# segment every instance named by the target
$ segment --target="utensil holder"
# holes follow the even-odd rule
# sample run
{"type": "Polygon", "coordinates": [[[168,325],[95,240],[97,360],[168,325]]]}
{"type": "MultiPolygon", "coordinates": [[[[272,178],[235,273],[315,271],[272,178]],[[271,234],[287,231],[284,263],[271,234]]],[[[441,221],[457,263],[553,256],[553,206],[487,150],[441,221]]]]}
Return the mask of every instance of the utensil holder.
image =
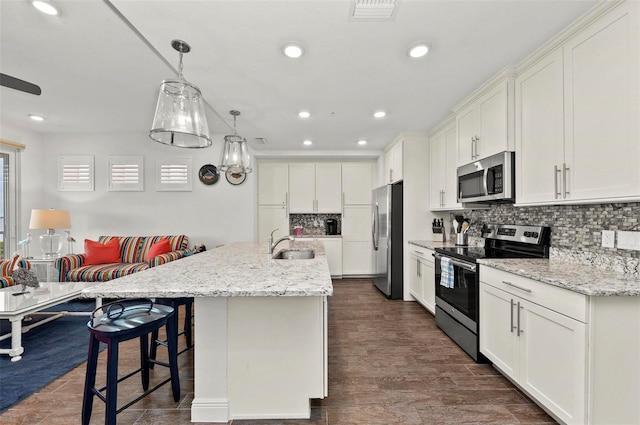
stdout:
{"type": "Polygon", "coordinates": [[[457,246],[467,246],[468,244],[468,235],[465,233],[456,233],[456,237],[455,244],[457,246]]]}

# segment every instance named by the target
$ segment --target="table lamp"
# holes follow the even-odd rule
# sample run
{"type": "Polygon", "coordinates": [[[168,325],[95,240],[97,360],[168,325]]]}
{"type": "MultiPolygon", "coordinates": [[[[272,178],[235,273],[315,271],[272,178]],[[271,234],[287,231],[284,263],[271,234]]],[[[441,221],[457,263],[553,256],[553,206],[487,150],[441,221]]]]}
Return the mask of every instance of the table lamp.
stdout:
{"type": "Polygon", "coordinates": [[[69,212],[65,210],[43,209],[33,209],[31,213],[29,229],[47,229],[46,233],[40,236],[40,241],[41,249],[45,257],[57,257],[62,247],[62,235],[55,233],[55,229],[71,227],[69,212]]]}

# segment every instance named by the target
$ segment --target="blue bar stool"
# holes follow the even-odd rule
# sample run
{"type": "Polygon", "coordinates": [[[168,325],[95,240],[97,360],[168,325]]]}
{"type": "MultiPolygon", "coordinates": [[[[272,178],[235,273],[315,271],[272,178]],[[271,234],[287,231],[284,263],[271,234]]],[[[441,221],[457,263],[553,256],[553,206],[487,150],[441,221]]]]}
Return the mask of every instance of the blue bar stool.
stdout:
{"type": "Polygon", "coordinates": [[[170,381],[174,400],[179,402],[180,390],[177,361],[177,334],[175,310],[169,306],[154,304],[149,298],[140,300],[122,300],[109,303],[95,309],[87,325],[90,333],[87,368],[83,398],[82,415],[82,425],[88,425],[91,417],[94,395],[106,403],[105,425],[116,425],[116,415],[170,381]],[[158,331],[162,326],[166,327],[169,364],[159,363],[170,368],[170,377],[149,390],[149,371],[150,367],[148,334],[158,331]],[[140,337],[140,348],[141,364],[140,368],[118,379],[118,343],[140,337]],[[117,387],[118,383],[133,376],[141,371],[142,386],[145,392],[141,395],[121,408],[117,409],[117,387]],[[95,388],[96,375],[100,341],[107,345],[107,382],[104,388],[95,388]]]}
{"type": "MultiPolygon", "coordinates": [[[[193,347],[192,338],[192,318],[193,310],[192,308],[194,300],[192,297],[182,297],[178,298],[156,298],[154,303],[171,306],[174,309],[176,314],[174,318],[176,329],[178,328],[178,315],[179,307],[185,305],[185,312],[184,327],[182,331],[177,334],[178,338],[181,335],[185,335],[186,343],[186,348],[178,352],[178,356],[193,347]]],[[[153,369],[155,363],[159,363],[156,360],[157,349],[158,345],[167,346],[167,340],[162,341],[158,339],[158,330],[152,332],[150,352],[149,356],[151,361],[150,368],[153,369]]]]}

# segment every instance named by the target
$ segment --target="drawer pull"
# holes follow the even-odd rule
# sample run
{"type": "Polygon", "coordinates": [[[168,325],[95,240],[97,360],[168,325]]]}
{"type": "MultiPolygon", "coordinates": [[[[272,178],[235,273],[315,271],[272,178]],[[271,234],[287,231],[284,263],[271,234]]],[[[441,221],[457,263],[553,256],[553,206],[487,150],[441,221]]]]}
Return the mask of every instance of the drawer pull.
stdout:
{"type": "Polygon", "coordinates": [[[424,255],[424,253],[416,250],[414,252],[421,255],[424,255]]]}
{"type": "Polygon", "coordinates": [[[503,279],[502,283],[503,283],[514,288],[518,289],[531,294],[533,290],[519,286],[507,281],[504,281],[503,279]]]}

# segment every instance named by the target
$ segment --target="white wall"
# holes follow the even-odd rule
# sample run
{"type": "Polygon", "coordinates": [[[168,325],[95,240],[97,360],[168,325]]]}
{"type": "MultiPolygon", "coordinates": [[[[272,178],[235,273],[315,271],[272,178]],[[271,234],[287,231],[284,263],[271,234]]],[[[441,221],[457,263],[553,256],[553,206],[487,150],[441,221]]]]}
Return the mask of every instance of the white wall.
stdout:
{"type": "MultiPolygon", "coordinates": [[[[84,238],[95,239],[101,235],[133,235],[186,234],[190,239],[190,244],[203,243],[209,248],[225,243],[253,240],[255,233],[256,174],[249,174],[243,184],[236,186],[229,184],[223,174],[216,184],[209,186],[200,183],[197,177],[198,169],[205,164],[218,164],[222,143],[220,137],[214,137],[214,146],[204,149],[186,149],[166,146],[153,141],[145,134],[129,134],[72,134],[44,136],[40,146],[34,143],[41,156],[39,172],[24,178],[30,181],[22,187],[37,187],[41,194],[36,201],[23,202],[23,211],[28,215],[32,208],[46,208],[67,209],[71,212],[72,234],[78,242],[74,248],[74,252],[83,252],[83,242],[84,238]],[[93,155],[95,167],[95,190],[91,192],[62,192],[57,189],[58,157],[62,155],[93,155]],[[108,192],[107,156],[135,155],[144,157],[144,192],[108,192]],[[156,192],[156,157],[191,157],[193,164],[193,192],[156,192]]],[[[28,220],[23,223],[26,232],[28,220]]]]}

